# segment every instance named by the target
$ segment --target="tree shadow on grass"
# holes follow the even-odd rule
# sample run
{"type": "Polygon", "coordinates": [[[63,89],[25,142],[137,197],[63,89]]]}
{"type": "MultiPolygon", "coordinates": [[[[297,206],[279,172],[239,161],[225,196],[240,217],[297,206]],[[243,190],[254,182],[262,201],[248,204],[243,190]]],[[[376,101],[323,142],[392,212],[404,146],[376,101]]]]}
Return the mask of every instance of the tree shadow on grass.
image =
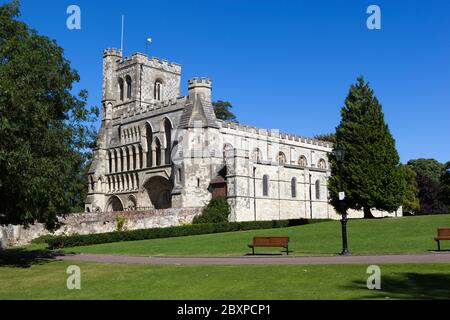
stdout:
{"type": "MultiPolygon", "coordinates": [[[[361,297],[361,299],[384,299],[388,298],[393,299],[420,299],[424,300],[437,299],[450,299],[450,274],[430,274],[409,272],[407,273],[398,273],[394,275],[386,276],[382,276],[381,281],[381,290],[370,290],[367,296],[361,297]]],[[[358,280],[353,282],[351,285],[346,286],[346,290],[364,289],[369,291],[366,282],[358,280]]]]}
{"type": "Polygon", "coordinates": [[[25,268],[29,268],[34,265],[42,265],[54,261],[57,256],[61,255],[61,253],[52,251],[44,250],[27,251],[23,249],[8,249],[10,250],[0,251],[0,267],[25,268]]]}

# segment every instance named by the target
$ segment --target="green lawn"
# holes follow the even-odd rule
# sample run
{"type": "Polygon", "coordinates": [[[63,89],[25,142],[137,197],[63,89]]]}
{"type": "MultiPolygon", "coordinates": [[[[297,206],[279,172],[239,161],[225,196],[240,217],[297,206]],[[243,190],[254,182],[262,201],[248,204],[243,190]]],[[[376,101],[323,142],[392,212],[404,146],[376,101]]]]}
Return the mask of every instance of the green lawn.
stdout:
{"type": "MultiPolygon", "coordinates": [[[[335,221],[282,229],[260,230],[195,236],[127,242],[114,243],[72,248],[67,248],[65,252],[136,255],[163,256],[241,256],[251,252],[247,246],[253,236],[289,236],[291,240],[290,250],[296,255],[333,255],[341,252],[341,235],[340,222],[335,221]]],[[[351,220],[348,224],[349,247],[352,254],[378,254],[427,252],[437,249],[434,239],[437,227],[450,227],[450,215],[436,215],[430,216],[409,217],[377,220],[351,220]]],[[[257,252],[280,252],[276,248],[274,249],[257,249],[257,252]]],[[[450,241],[442,243],[442,249],[450,249],[450,241]]]]}
{"type": "Polygon", "coordinates": [[[154,300],[171,299],[191,300],[196,299],[261,299],[265,300],[274,299],[405,299],[428,298],[441,299],[450,297],[450,278],[448,264],[433,264],[381,265],[382,278],[382,290],[376,291],[368,290],[366,286],[367,276],[367,265],[362,265],[258,266],[163,266],[85,263],[53,261],[49,262],[21,261],[6,259],[0,255],[0,300],[9,299],[150,299],[154,300]],[[69,265],[78,265],[81,269],[81,290],[69,291],[66,286],[67,277],[66,270],[69,265]]]}

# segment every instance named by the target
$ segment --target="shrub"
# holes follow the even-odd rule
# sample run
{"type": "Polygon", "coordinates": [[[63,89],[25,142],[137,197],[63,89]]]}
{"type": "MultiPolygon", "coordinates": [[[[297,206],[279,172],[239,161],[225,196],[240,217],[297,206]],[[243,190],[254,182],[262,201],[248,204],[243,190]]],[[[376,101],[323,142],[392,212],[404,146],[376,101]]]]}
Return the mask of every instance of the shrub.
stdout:
{"type": "Polygon", "coordinates": [[[127,221],[125,217],[123,215],[119,214],[118,213],[115,217],[117,231],[124,231],[125,229],[125,225],[127,221]]]}
{"type": "Polygon", "coordinates": [[[238,231],[279,228],[283,228],[320,222],[331,221],[329,220],[314,220],[300,219],[298,220],[264,221],[246,222],[237,222],[229,223],[225,222],[212,224],[203,224],[189,225],[165,228],[160,228],[146,229],[127,231],[120,231],[100,234],[80,235],[52,237],[46,241],[50,249],[58,249],[66,247],[71,247],[92,245],[96,244],[143,240],[151,239],[177,237],[196,235],[231,232],[238,231]]]}
{"type": "Polygon", "coordinates": [[[228,222],[228,218],[230,213],[230,208],[227,199],[224,197],[219,197],[211,200],[207,207],[204,208],[202,214],[194,218],[193,224],[197,224],[216,223],[228,222]]]}

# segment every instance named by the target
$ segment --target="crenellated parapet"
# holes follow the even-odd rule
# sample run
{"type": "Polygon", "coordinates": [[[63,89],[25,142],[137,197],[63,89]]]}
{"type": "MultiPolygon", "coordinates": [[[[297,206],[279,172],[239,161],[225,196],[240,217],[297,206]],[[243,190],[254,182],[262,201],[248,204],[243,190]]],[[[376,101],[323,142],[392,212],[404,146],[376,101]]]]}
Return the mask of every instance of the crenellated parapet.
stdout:
{"type": "Polygon", "coordinates": [[[266,138],[276,138],[282,140],[290,141],[322,147],[329,148],[333,148],[333,144],[329,142],[319,140],[301,136],[284,133],[277,130],[271,130],[259,128],[252,126],[244,125],[237,123],[225,121],[220,121],[223,128],[234,130],[244,134],[254,134],[266,138]]]}
{"type": "Polygon", "coordinates": [[[118,49],[114,48],[108,48],[103,51],[103,57],[114,56],[118,58],[121,58],[122,56],[122,51],[118,49]]]}
{"type": "Polygon", "coordinates": [[[132,65],[137,63],[145,65],[145,66],[176,74],[181,74],[181,65],[175,62],[170,62],[164,59],[160,59],[157,57],[149,57],[145,54],[141,53],[136,53],[131,56],[126,57],[120,62],[119,68],[125,68],[132,65]]]}
{"type": "Polygon", "coordinates": [[[159,111],[163,112],[167,109],[172,108],[176,106],[180,106],[180,107],[184,106],[187,97],[180,97],[176,99],[171,99],[163,101],[151,103],[143,103],[137,106],[133,104],[128,107],[123,113],[121,117],[122,120],[129,119],[139,116],[144,117],[149,113],[154,113],[154,111],[159,111]]]}

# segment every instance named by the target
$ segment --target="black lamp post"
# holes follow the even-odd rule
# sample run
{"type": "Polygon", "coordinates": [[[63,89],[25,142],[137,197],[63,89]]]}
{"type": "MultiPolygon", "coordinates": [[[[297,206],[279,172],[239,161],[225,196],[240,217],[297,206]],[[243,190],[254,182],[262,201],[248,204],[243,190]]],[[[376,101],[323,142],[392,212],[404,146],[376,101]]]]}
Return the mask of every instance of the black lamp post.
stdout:
{"type": "Polygon", "coordinates": [[[342,230],[342,234],[343,250],[341,255],[349,255],[347,236],[347,224],[348,220],[347,211],[344,205],[345,198],[345,194],[343,191],[342,183],[343,177],[343,170],[342,172],[343,165],[342,165],[345,159],[345,155],[346,151],[345,147],[338,145],[335,151],[335,157],[339,164],[340,176],[340,188],[341,192],[339,193],[340,209],[342,217],[341,222],[342,230]]]}

